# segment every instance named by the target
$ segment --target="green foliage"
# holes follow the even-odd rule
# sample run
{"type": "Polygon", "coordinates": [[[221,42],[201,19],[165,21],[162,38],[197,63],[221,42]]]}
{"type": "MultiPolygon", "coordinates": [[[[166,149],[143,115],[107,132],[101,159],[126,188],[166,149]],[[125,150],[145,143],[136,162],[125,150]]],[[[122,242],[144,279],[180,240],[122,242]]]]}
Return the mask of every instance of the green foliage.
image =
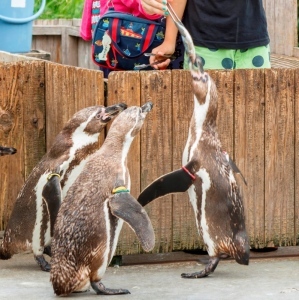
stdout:
{"type": "MultiPolygon", "coordinates": [[[[44,11],[42,14],[39,18],[40,19],[66,19],[81,18],[84,2],[84,0],[46,0],[46,6],[44,11]]],[[[39,9],[41,2],[41,0],[35,0],[35,12],[39,9]]]]}

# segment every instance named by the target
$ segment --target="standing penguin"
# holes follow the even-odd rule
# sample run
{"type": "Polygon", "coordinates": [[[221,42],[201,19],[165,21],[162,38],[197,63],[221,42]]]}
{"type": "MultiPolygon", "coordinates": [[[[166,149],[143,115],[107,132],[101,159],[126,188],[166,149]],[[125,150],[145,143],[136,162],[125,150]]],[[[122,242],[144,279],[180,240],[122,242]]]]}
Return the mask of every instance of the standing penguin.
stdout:
{"type": "Polygon", "coordinates": [[[0,146],[0,156],[9,155],[15,154],[18,151],[15,148],[9,147],[0,146]]]}
{"type": "Polygon", "coordinates": [[[149,101],[141,107],[133,106],[124,111],[115,119],[101,148],[92,155],[79,176],[68,192],[62,204],[54,226],[54,234],[52,242],[52,253],[50,277],[56,295],[67,295],[71,293],[86,290],[90,285],[96,293],[109,295],[130,293],[124,289],[108,289],[100,282],[112,258],[116,248],[120,231],[124,221],[128,223],[138,237],[145,251],[149,251],[154,247],[155,241],[153,227],[145,211],[142,207],[130,193],[130,178],[127,166],[127,155],[131,144],[134,138],[140,130],[147,114],[152,109],[152,105],[149,101]]]}
{"type": "Polygon", "coordinates": [[[72,184],[81,172],[89,157],[93,153],[99,148],[99,135],[101,131],[112,118],[127,107],[126,105],[121,103],[106,108],[102,106],[94,106],[83,109],[76,113],[66,124],[62,130],[55,139],[53,145],[33,170],[26,181],[17,198],[7,226],[4,233],[4,238],[0,247],[0,259],[10,259],[14,254],[31,249],[33,250],[34,257],[41,269],[45,271],[50,271],[50,264],[44,259],[43,252],[51,256],[51,251],[50,246],[54,222],[56,218],[61,202],[72,184]]]}
{"type": "Polygon", "coordinates": [[[195,278],[206,277],[215,270],[223,253],[232,256],[238,263],[246,265],[249,263],[249,244],[245,226],[244,210],[241,195],[233,173],[239,171],[226,152],[222,150],[220,141],[217,134],[216,120],[217,114],[217,93],[215,84],[211,78],[203,69],[201,58],[196,55],[194,45],[190,35],[169,5],[170,14],[181,34],[189,61],[189,68],[193,79],[194,103],[194,109],[190,124],[187,142],[183,154],[183,167],[179,170],[174,171],[159,178],[147,187],[138,198],[138,202],[143,206],[157,198],[170,193],[183,192],[188,190],[189,198],[195,213],[197,227],[202,236],[210,258],[204,270],[189,274],[180,275],[185,278],[195,278]]]}

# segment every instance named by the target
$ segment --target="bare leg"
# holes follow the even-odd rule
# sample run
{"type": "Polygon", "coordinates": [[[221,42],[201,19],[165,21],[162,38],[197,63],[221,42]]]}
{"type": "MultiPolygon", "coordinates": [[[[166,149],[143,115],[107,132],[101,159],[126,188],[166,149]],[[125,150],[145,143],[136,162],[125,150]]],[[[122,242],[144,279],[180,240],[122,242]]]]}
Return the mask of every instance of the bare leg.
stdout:
{"type": "Polygon", "coordinates": [[[210,257],[208,263],[205,267],[205,269],[199,272],[191,273],[183,273],[182,272],[181,277],[186,278],[201,278],[206,277],[211,273],[213,273],[217,266],[219,262],[220,258],[216,257],[210,257]]]}
{"type": "Polygon", "coordinates": [[[48,272],[49,272],[51,268],[50,265],[45,259],[43,255],[35,255],[34,257],[39,266],[40,266],[41,270],[48,272]]]}
{"type": "Polygon", "coordinates": [[[91,282],[91,285],[95,292],[99,295],[109,295],[126,294],[130,294],[130,292],[128,290],[124,289],[109,289],[104,286],[100,281],[96,282],[91,282]]]}

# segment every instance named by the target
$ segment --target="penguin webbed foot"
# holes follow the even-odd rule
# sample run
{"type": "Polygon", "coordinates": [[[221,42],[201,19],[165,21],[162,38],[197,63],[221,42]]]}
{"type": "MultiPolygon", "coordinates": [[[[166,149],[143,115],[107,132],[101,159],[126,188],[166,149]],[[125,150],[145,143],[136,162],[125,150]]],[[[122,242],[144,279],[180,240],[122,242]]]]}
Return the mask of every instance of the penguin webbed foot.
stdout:
{"type": "Polygon", "coordinates": [[[43,255],[35,255],[34,257],[37,263],[40,267],[42,271],[50,272],[51,267],[50,265],[45,259],[43,255]]]}
{"type": "Polygon", "coordinates": [[[109,295],[126,294],[130,294],[130,292],[128,290],[124,289],[111,289],[107,288],[99,281],[97,282],[91,282],[91,286],[93,289],[97,294],[98,295],[109,295]]]}
{"type": "Polygon", "coordinates": [[[193,278],[191,279],[202,278],[206,277],[210,274],[207,274],[205,269],[199,272],[189,273],[182,273],[181,276],[183,278],[193,278]]]}
{"type": "Polygon", "coordinates": [[[208,263],[205,267],[205,269],[199,272],[191,273],[182,273],[181,276],[183,278],[194,278],[192,279],[198,278],[202,278],[206,277],[210,274],[214,272],[220,260],[220,258],[218,257],[210,257],[208,263]]]}

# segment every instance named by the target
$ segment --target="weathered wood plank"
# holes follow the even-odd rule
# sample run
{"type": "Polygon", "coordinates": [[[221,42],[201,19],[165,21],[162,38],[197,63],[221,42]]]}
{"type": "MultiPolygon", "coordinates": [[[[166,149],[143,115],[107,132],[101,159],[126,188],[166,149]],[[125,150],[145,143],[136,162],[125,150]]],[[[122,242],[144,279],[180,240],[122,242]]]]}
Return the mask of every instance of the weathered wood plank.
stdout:
{"type": "Polygon", "coordinates": [[[40,61],[33,61],[29,63],[25,62],[0,65],[0,140],[2,145],[12,146],[16,148],[18,152],[13,156],[1,157],[0,202],[0,228],[4,229],[8,220],[16,198],[26,178],[44,153],[45,149],[45,131],[44,80],[44,62],[40,61]]]}
{"type": "Polygon", "coordinates": [[[294,232],[295,236],[294,245],[299,245],[299,132],[298,127],[299,129],[299,87],[298,83],[299,81],[299,69],[296,69],[294,74],[295,78],[294,103],[295,101],[294,108],[294,121],[295,139],[294,144],[295,142],[294,155],[294,166],[295,170],[294,177],[295,175],[294,182],[295,187],[294,208],[295,228],[294,232]]]}
{"type": "Polygon", "coordinates": [[[276,1],[270,0],[263,0],[263,3],[266,15],[267,21],[267,26],[270,39],[270,42],[271,50],[274,54],[276,50],[275,43],[275,7],[276,1]]]}
{"type": "Polygon", "coordinates": [[[70,30],[68,28],[64,28],[61,41],[62,41],[62,64],[77,66],[78,66],[78,56],[80,55],[78,52],[78,38],[73,36],[70,34],[70,30]]]}
{"type": "Polygon", "coordinates": [[[266,241],[277,246],[288,246],[294,244],[294,166],[294,83],[294,70],[290,69],[278,69],[276,70],[269,70],[265,71],[266,77],[266,94],[265,143],[265,231],[266,241]]]}
{"type": "Polygon", "coordinates": [[[98,70],[100,68],[93,62],[92,58],[91,47],[91,42],[84,41],[83,39],[78,39],[78,66],[83,68],[92,69],[98,70]]]}
{"type": "MultiPolygon", "coordinates": [[[[172,96],[171,71],[146,71],[141,73],[141,104],[150,100],[154,103],[154,108],[148,116],[141,134],[141,187],[144,188],[154,180],[166,173],[172,171],[172,126],[173,122],[172,111],[172,96]]],[[[172,250],[172,200],[171,196],[165,196],[149,204],[146,208],[155,230],[156,240],[156,245],[153,252],[168,252],[172,250]]]]}
{"type": "MultiPolygon", "coordinates": [[[[104,105],[104,92],[103,73],[98,71],[84,69],[56,64],[50,63],[46,63],[46,92],[47,130],[47,149],[50,147],[55,137],[61,130],[63,126],[75,112],[87,106],[100,105],[104,105]]],[[[99,138],[103,139],[103,134],[99,138]]]]}
{"type": "Polygon", "coordinates": [[[295,69],[299,68],[299,58],[276,54],[271,54],[271,67],[274,68],[291,68],[295,69]]]}
{"type": "MultiPolygon", "coordinates": [[[[112,72],[109,74],[108,85],[108,94],[107,105],[111,105],[116,103],[123,102],[130,106],[140,106],[140,96],[141,92],[140,79],[140,73],[135,71],[127,72],[122,72],[112,72]]],[[[135,137],[128,155],[128,166],[131,178],[131,194],[137,198],[140,192],[140,159],[141,161],[140,152],[141,152],[140,147],[141,132],[135,137]]],[[[141,247],[136,236],[128,225],[124,224],[120,237],[116,253],[129,254],[136,253],[140,253],[141,247]]]]}
{"type": "Polygon", "coordinates": [[[48,36],[48,35],[55,36],[61,36],[64,28],[63,26],[51,25],[38,25],[33,27],[33,35],[48,36]]]}
{"type": "MultiPolygon", "coordinates": [[[[189,124],[192,116],[194,104],[193,97],[192,80],[189,71],[179,70],[174,70],[172,73],[172,98],[173,105],[172,109],[173,121],[172,129],[173,135],[173,148],[172,152],[173,160],[173,171],[182,167],[182,154],[187,140],[189,129],[189,124]]],[[[192,249],[203,247],[202,241],[199,235],[196,225],[194,211],[189,200],[188,194],[186,191],[185,193],[173,194],[173,250],[192,249]]]]}
{"type": "Polygon", "coordinates": [[[45,62],[41,61],[27,62],[26,67],[21,73],[25,78],[23,102],[24,108],[24,117],[23,121],[24,129],[23,135],[24,139],[24,147],[26,155],[25,160],[25,178],[28,177],[32,170],[42,157],[46,150],[46,143],[45,139],[46,129],[45,124],[46,120],[45,103],[45,62]]]}
{"type": "Polygon", "coordinates": [[[17,54],[12,54],[8,52],[2,51],[0,51],[0,63],[10,63],[14,62],[27,61],[36,60],[36,58],[26,56],[17,54]]]}
{"type": "Polygon", "coordinates": [[[246,187],[240,179],[239,175],[236,175],[243,197],[245,212],[247,231],[250,236],[250,245],[255,248],[260,248],[264,247],[264,226],[265,222],[264,217],[264,186],[265,182],[264,173],[264,115],[265,111],[264,84],[264,75],[263,70],[237,70],[235,73],[235,101],[234,124],[235,131],[234,158],[236,163],[248,182],[246,187]]]}
{"type": "Polygon", "coordinates": [[[268,25],[268,29],[271,41],[271,50],[273,53],[286,55],[293,56],[294,52],[294,47],[297,47],[298,38],[297,37],[297,0],[263,0],[266,13],[268,25]]]}
{"type": "Polygon", "coordinates": [[[234,133],[234,78],[234,72],[230,71],[209,71],[210,76],[212,77],[216,85],[218,94],[218,104],[217,127],[218,135],[223,147],[230,155],[233,159],[234,133]]]}
{"type": "Polygon", "coordinates": [[[38,35],[34,35],[32,41],[32,49],[41,50],[42,50],[51,54],[50,61],[58,63],[62,63],[62,51],[61,47],[62,47],[61,37],[60,35],[56,36],[55,35],[49,36],[38,35]]]}

